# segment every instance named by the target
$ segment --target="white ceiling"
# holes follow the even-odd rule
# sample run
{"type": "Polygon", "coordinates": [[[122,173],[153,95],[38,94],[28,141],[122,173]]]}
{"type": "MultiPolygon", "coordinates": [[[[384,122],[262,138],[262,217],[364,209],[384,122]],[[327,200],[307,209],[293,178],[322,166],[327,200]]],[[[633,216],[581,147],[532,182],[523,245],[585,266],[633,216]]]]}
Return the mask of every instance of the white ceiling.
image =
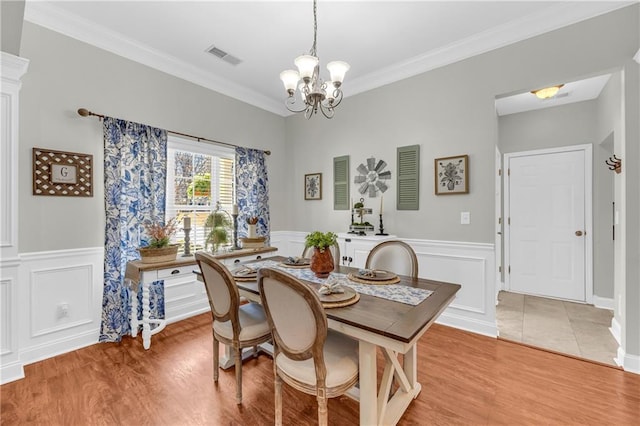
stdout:
{"type": "MultiPolygon", "coordinates": [[[[280,115],[289,115],[283,104],[285,92],[278,75],[282,70],[292,68],[294,57],[309,51],[313,40],[312,0],[268,1],[65,1],[46,1],[26,0],[25,19],[32,22],[280,115]],[[242,61],[234,67],[205,51],[214,45],[242,61]]],[[[586,19],[623,7],[634,2],[598,1],[368,1],[359,0],[345,1],[320,0],[318,6],[318,29],[317,52],[323,68],[330,60],[345,60],[351,65],[343,87],[346,97],[359,93],[586,19]]]]}

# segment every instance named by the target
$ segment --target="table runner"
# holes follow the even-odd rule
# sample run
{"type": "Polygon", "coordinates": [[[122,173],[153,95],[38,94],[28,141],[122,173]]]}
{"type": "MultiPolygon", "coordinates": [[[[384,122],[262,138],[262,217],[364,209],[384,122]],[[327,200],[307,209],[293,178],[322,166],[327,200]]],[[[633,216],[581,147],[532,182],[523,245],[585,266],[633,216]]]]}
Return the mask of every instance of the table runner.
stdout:
{"type": "MultiPolygon", "coordinates": [[[[432,291],[420,288],[411,287],[399,284],[375,285],[359,284],[349,280],[345,274],[333,272],[329,275],[334,278],[342,285],[348,286],[359,293],[394,301],[414,306],[419,304],[432,294],[432,291]]],[[[294,276],[299,279],[323,285],[328,279],[319,278],[308,268],[303,269],[295,268],[288,268],[284,266],[279,262],[271,260],[265,260],[263,261],[251,263],[251,267],[258,269],[262,267],[267,267],[282,270],[294,276]]]]}

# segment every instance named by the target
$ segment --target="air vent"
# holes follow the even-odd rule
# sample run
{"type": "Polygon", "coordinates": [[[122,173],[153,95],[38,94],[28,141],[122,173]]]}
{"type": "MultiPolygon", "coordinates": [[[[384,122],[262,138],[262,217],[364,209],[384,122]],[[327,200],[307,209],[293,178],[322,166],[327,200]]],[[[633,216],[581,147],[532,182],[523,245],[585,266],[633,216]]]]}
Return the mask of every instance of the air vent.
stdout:
{"type": "Polygon", "coordinates": [[[228,63],[235,66],[241,63],[243,61],[229,54],[225,51],[219,48],[214,45],[207,49],[206,51],[211,54],[228,63]]]}

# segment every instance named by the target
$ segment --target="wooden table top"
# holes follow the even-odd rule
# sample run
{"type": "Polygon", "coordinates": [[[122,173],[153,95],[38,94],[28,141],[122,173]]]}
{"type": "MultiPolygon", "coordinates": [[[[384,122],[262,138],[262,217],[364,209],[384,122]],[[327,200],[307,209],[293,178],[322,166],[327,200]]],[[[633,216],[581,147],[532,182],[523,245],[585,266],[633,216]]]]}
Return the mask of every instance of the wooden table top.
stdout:
{"type": "MultiPolygon", "coordinates": [[[[428,325],[433,322],[444,309],[451,303],[461,286],[457,284],[447,283],[419,278],[415,279],[400,275],[401,281],[398,285],[403,285],[431,290],[432,294],[419,304],[414,306],[369,295],[361,294],[359,302],[346,307],[325,309],[327,318],[331,319],[398,340],[405,343],[409,343],[428,325]]],[[[259,295],[257,282],[253,281],[237,282],[238,288],[259,295]]],[[[341,266],[338,272],[345,274],[359,270],[356,268],[341,266]]],[[[281,256],[275,256],[267,259],[278,261],[287,259],[281,256]]],[[[319,287],[319,283],[305,282],[315,287],[319,287]]],[[[245,263],[252,263],[260,261],[251,261],[245,263]]]]}

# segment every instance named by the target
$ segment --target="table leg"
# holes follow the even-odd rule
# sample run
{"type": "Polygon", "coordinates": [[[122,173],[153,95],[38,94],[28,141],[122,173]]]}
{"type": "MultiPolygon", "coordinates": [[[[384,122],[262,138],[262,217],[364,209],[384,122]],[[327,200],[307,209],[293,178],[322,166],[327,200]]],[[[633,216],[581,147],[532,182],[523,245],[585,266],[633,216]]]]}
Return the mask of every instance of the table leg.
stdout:
{"type": "Polygon", "coordinates": [[[377,388],[377,376],[376,347],[374,344],[361,340],[359,342],[359,384],[360,388],[359,392],[360,402],[360,425],[378,425],[377,388]]]}
{"type": "Polygon", "coordinates": [[[131,285],[131,305],[130,320],[131,336],[135,338],[138,332],[139,324],[137,313],[138,304],[137,291],[131,285]]]}
{"type": "Polygon", "coordinates": [[[143,328],[142,332],[143,346],[145,350],[149,349],[151,341],[151,332],[149,320],[150,318],[149,295],[149,285],[145,283],[141,283],[142,289],[142,317],[143,315],[142,324],[143,328]]]}

